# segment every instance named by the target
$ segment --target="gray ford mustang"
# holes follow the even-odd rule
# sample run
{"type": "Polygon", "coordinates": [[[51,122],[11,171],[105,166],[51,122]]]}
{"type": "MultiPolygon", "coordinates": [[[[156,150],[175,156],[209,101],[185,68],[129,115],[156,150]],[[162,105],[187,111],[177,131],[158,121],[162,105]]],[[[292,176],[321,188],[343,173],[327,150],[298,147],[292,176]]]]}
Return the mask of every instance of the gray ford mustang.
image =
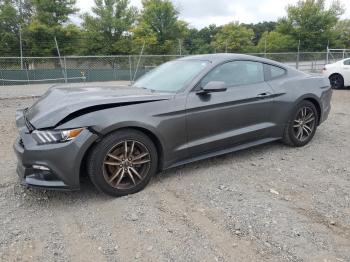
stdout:
{"type": "Polygon", "coordinates": [[[290,146],[301,147],[310,142],[320,124],[328,118],[332,93],[328,78],[309,75],[276,62],[256,57],[236,54],[219,54],[187,57],[164,64],[145,75],[131,87],[65,87],[51,88],[32,107],[17,111],[16,118],[19,134],[14,146],[18,161],[17,171],[23,183],[32,186],[56,189],[79,189],[81,174],[88,174],[96,187],[107,194],[119,196],[135,193],[144,188],[156,172],[187,163],[235,151],[280,139],[290,146]]]}

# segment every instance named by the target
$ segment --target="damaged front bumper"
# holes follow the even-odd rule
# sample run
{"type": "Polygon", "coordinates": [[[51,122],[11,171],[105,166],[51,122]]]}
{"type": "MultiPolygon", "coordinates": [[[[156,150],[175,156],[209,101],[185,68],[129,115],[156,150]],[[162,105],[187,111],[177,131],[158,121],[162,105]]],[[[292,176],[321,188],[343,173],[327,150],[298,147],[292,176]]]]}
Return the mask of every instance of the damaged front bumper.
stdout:
{"type": "Polygon", "coordinates": [[[68,190],[76,190],[80,188],[80,172],[84,157],[90,147],[98,138],[98,136],[86,129],[77,137],[73,140],[62,143],[42,145],[38,145],[32,136],[30,131],[25,124],[25,122],[18,119],[17,124],[19,131],[19,136],[16,140],[13,146],[15,152],[18,160],[17,168],[17,172],[21,180],[21,183],[26,185],[51,189],[68,190]]]}

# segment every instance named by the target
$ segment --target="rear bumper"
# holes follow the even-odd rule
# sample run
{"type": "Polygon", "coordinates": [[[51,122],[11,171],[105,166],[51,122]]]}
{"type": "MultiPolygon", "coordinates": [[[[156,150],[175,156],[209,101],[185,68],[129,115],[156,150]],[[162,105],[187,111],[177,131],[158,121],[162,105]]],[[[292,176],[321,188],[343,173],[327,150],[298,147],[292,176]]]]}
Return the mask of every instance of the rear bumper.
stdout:
{"type": "Polygon", "coordinates": [[[328,90],[327,90],[323,92],[321,97],[322,109],[320,122],[319,124],[323,123],[324,122],[328,119],[331,109],[331,101],[333,93],[333,91],[329,86],[328,90]]]}
{"type": "Polygon", "coordinates": [[[330,105],[324,109],[320,122],[320,124],[324,122],[328,119],[331,109],[331,105],[330,105]]]}
{"type": "Polygon", "coordinates": [[[88,149],[98,137],[94,134],[87,130],[84,130],[75,140],[64,143],[45,145],[38,145],[28,132],[20,132],[20,136],[16,140],[13,147],[18,160],[17,169],[17,173],[20,178],[22,184],[37,187],[61,190],[78,190],[80,187],[80,170],[84,156],[88,149]]]}

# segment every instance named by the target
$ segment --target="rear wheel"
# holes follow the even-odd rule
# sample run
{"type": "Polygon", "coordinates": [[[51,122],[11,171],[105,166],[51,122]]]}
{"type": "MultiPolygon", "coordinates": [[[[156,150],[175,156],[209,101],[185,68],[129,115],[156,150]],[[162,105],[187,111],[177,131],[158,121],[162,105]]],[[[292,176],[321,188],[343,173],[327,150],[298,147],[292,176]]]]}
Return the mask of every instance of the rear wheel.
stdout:
{"type": "Polygon", "coordinates": [[[334,74],[329,77],[329,78],[331,85],[332,88],[335,89],[339,89],[344,88],[344,78],[339,74],[334,74]]]}
{"type": "Polygon", "coordinates": [[[310,142],[314,136],[316,132],[318,123],[318,113],[313,103],[309,101],[303,101],[299,103],[291,117],[286,127],[284,135],[283,142],[288,145],[296,147],[300,147],[304,146],[310,142]]]}
{"type": "Polygon", "coordinates": [[[156,173],[158,160],[157,151],[152,141],[145,135],[141,132],[131,129],[124,129],[111,134],[106,137],[93,148],[88,160],[88,172],[93,183],[98,189],[107,194],[114,196],[122,196],[138,192],[144,188],[148,183],[153,175],[156,173]]]}

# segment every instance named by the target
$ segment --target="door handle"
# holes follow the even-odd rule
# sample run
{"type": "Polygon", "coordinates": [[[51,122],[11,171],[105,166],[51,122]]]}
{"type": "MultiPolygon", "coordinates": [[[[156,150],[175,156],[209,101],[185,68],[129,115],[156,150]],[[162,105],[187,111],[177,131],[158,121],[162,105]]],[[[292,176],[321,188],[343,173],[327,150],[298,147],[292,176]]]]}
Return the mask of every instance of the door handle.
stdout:
{"type": "Polygon", "coordinates": [[[268,92],[266,92],[264,93],[258,94],[257,97],[260,98],[267,98],[271,96],[272,96],[272,94],[268,92]]]}

